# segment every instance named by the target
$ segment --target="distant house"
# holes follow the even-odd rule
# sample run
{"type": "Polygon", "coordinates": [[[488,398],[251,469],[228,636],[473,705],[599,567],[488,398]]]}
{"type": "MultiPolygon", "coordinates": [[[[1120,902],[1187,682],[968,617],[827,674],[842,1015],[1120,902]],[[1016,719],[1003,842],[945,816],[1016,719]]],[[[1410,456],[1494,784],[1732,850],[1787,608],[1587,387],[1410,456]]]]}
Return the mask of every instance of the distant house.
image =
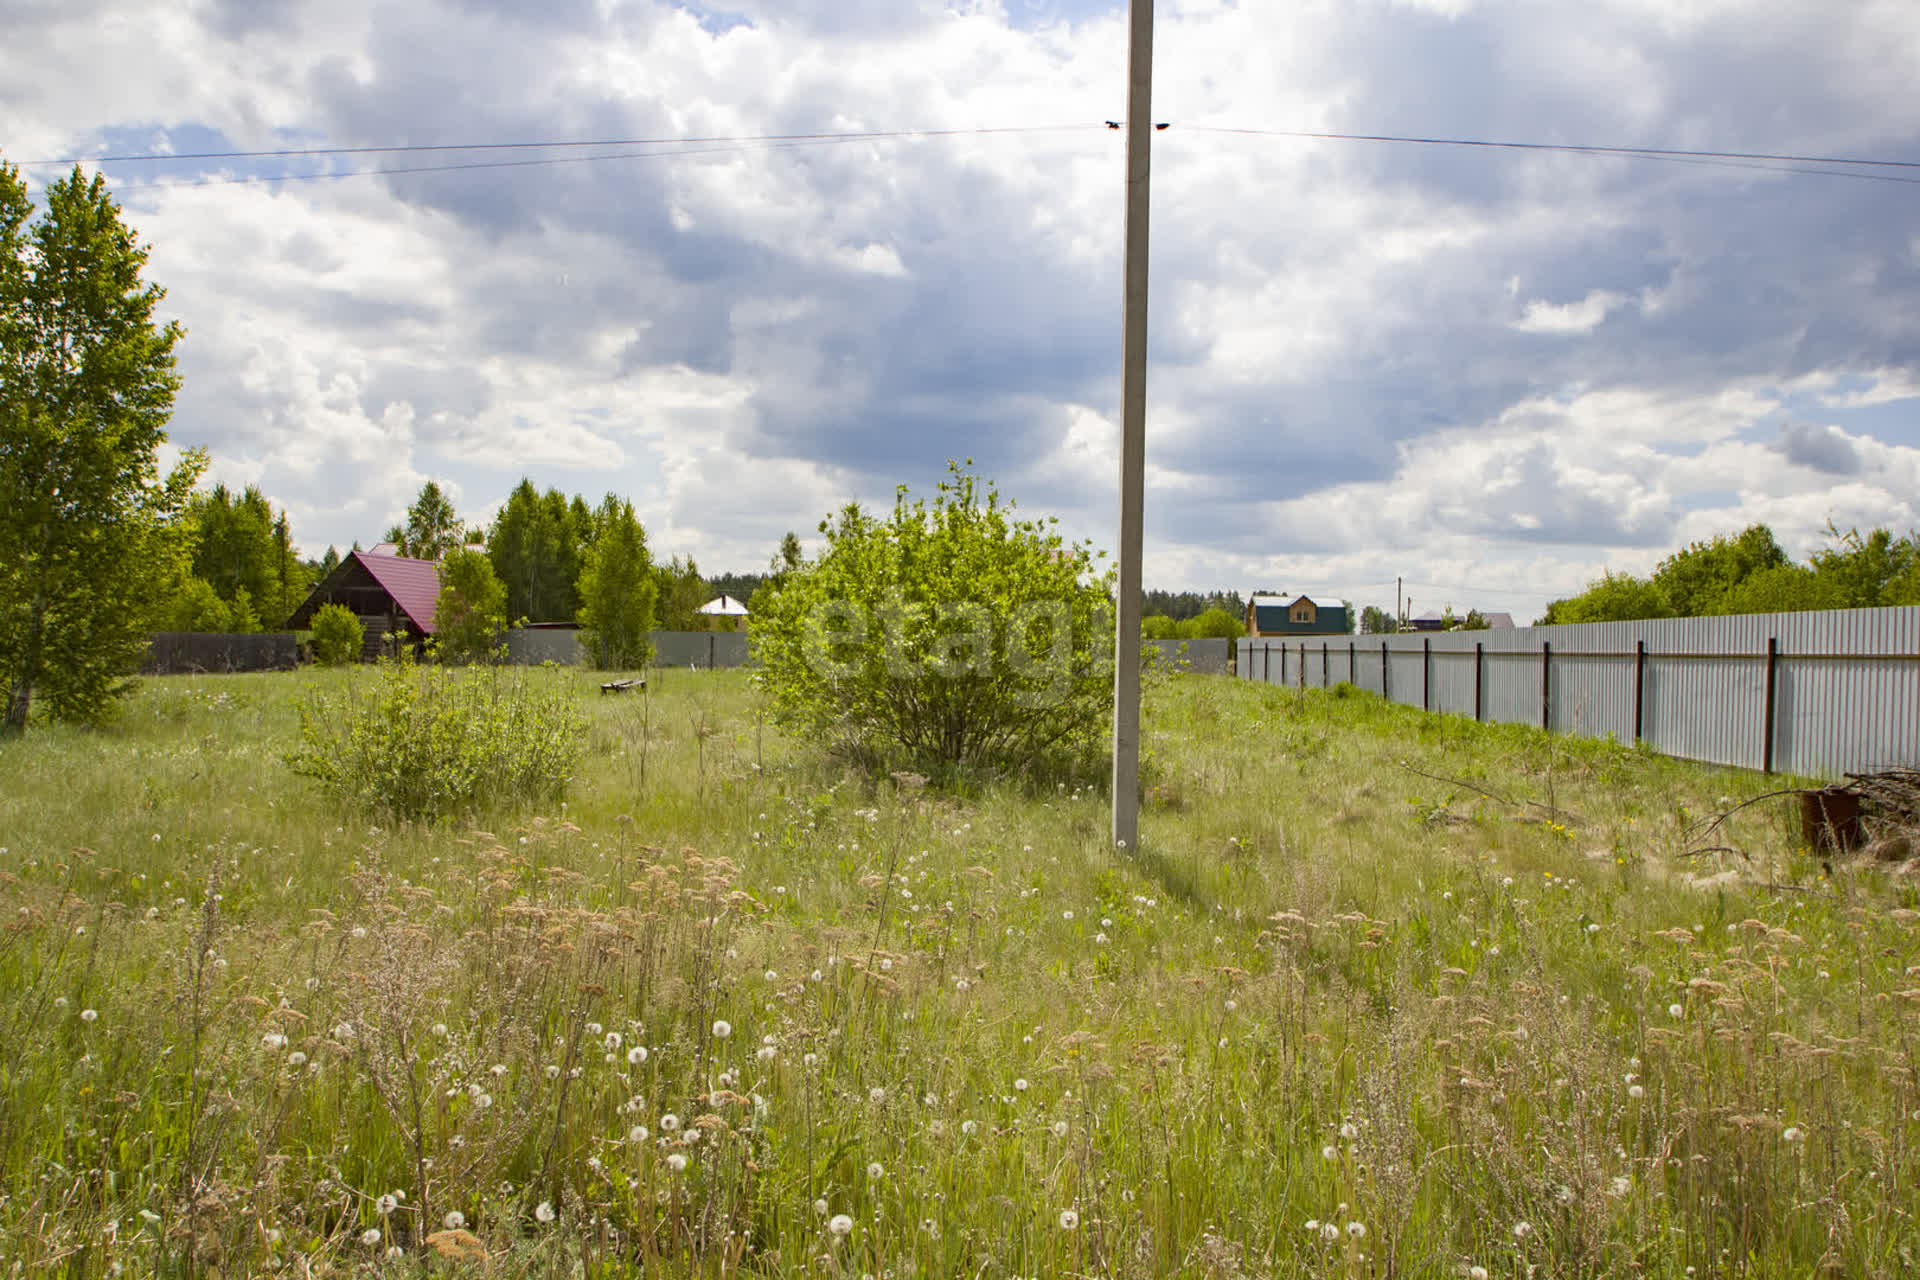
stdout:
{"type": "Polygon", "coordinates": [[[440,585],[439,567],[435,562],[354,550],[318,585],[286,621],[287,631],[310,630],[314,613],[327,604],[341,604],[357,615],[365,631],[364,656],[375,656],[385,649],[387,635],[404,632],[418,641],[435,634],[435,615],[440,585]]]}
{"type": "MultiPolygon", "coordinates": [[[[1415,632],[1435,632],[1448,630],[1448,615],[1430,615],[1410,619],[1408,623],[1409,629],[1415,632]]],[[[1515,624],[1510,612],[1491,612],[1479,614],[1488,629],[1515,629],[1515,624]]],[[[1457,628],[1464,624],[1468,615],[1460,614],[1451,617],[1452,625],[1457,628]]]]}
{"type": "Polygon", "coordinates": [[[1428,615],[1410,618],[1407,623],[1408,629],[1414,632],[1441,632],[1448,629],[1449,619],[1443,615],[1428,615]]]}
{"type": "Polygon", "coordinates": [[[1305,595],[1290,598],[1257,595],[1249,600],[1246,613],[1247,634],[1253,637],[1346,634],[1348,630],[1347,608],[1342,604],[1317,601],[1305,595]]]}
{"type": "Polygon", "coordinates": [[[1488,612],[1481,615],[1486,622],[1489,629],[1515,629],[1515,622],[1510,612],[1488,612]]]}

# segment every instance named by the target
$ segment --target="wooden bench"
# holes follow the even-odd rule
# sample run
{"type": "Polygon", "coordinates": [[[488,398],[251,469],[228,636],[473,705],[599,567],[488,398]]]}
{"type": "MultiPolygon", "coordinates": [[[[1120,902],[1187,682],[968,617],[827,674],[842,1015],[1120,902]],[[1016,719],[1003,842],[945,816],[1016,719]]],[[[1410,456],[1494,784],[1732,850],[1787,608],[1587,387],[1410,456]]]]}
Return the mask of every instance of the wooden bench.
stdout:
{"type": "Polygon", "coordinates": [[[602,695],[623,693],[632,690],[644,690],[646,685],[645,678],[636,678],[609,682],[600,684],[602,695]]]}

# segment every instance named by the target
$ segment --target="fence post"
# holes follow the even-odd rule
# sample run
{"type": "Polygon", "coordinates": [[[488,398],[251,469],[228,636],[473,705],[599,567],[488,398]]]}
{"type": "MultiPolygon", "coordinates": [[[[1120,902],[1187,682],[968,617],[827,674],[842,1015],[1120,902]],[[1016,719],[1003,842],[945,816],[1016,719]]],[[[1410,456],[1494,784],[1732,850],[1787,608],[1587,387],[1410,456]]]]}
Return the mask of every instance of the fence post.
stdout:
{"type": "Polygon", "coordinates": [[[1382,693],[1383,699],[1389,699],[1388,650],[1387,644],[1384,640],[1381,645],[1381,661],[1382,693]]]}
{"type": "Polygon", "coordinates": [[[1330,670],[1329,643],[1323,641],[1323,656],[1322,689],[1330,686],[1330,670]]]}
{"type": "Polygon", "coordinates": [[[1298,674],[1299,686],[1303,692],[1307,686],[1307,642],[1302,641],[1300,647],[1300,660],[1298,674]]]}
{"type": "Polygon", "coordinates": [[[1430,638],[1423,638],[1422,707],[1423,711],[1431,711],[1430,689],[1431,679],[1431,643],[1430,638]]]}
{"type": "Polygon", "coordinates": [[[1349,663],[1348,678],[1349,682],[1357,684],[1356,642],[1350,641],[1349,648],[1349,663]]]}
{"type": "Polygon", "coordinates": [[[1777,637],[1769,637],[1766,657],[1762,772],[1772,774],[1774,762],[1777,677],[1779,654],[1777,637]]]}
{"type": "Polygon", "coordinates": [[[1636,742],[1642,741],[1643,735],[1644,707],[1644,681],[1647,655],[1645,642],[1643,638],[1636,642],[1634,693],[1635,700],[1634,717],[1634,738],[1636,742]]]}
{"type": "Polygon", "coordinates": [[[1476,721],[1483,721],[1483,696],[1482,692],[1484,657],[1484,644],[1476,641],[1475,652],[1474,695],[1474,713],[1476,721]]]}
{"type": "Polygon", "coordinates": [[[1280,648],[1282,659],[1280,677],[1280,684],[1284,687],[1287,682],[1287,655],[1288,651],[1286,646],[1282,645],[1280,648]]]}
{"type": "Polygon", "coordinates": [[[1541,727],[1545,730],[1551,730],[1551,642],[1543,642],[1542,649],[1541,684],[1541,727]]]}

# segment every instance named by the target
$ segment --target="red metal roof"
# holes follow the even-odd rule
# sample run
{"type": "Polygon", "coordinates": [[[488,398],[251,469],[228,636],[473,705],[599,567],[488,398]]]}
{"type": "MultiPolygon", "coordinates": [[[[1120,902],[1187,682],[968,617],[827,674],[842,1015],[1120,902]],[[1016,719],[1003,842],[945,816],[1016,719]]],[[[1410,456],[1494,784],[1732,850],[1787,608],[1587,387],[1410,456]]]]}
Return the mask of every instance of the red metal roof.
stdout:
{"type": "Polygon", "coordinates": [[[390,595],[415,628],[425,635],[436,634],[435,617],[440,584],[439,566],[436,562],[355,551],[351,553],[390,595]]]}

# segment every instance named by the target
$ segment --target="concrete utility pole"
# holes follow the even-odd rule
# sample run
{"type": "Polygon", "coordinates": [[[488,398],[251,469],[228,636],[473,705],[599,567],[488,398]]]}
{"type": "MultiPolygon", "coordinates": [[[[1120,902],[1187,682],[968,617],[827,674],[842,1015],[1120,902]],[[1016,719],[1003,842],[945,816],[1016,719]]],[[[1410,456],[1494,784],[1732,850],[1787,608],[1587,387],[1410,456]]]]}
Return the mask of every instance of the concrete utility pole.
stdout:
{"type": "Polygon", "coordinates": [[[1114,716],[1112,795],[1112,837],[1117,847],[1138,847],[1139,736],[1145,405],[1147,354],[1148,246],[1153,8],[1152,0],[1130,0],[1130,59],[1127,128],[1122,414],[1114,716]]]}

